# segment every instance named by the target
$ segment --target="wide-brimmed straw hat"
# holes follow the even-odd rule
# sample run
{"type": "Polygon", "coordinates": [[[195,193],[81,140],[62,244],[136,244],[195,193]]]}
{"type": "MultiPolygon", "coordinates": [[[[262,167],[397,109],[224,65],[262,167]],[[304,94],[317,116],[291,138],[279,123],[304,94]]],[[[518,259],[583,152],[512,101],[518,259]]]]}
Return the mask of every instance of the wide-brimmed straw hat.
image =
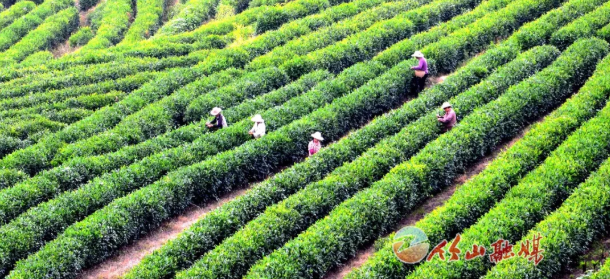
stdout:
{"type": "Polygon", "coordinates": [[[258,114],[254,116],[251,120],[251,121],[256,122],[264,122],[264,121],[260,114],[258,114]]]}
{"type": "Polygon", "coordinates": [[[211,111],[210,114],[214,116],[215,116],[222,112],[222,109],[218,107],[214,107],[211,111]]]}
{"type": "Polygon", "coordinates": [[[441,107],[443,109],[450,107],[451,107],[453,106],[449,103],[448,102],[444,102],[441,107]]]}
{"type": "Polygon", "coordinates": [[[412,55],[412,57],[417,57],[415,58],[424,57],[424,54],[423,53],[419,51],[415,51],[412,55]]]}
{"type": "Polygon", "coordinates": [[[324,140],[323,137],[322,137],[320,132],[316,132],[310,136],[313,137],[315,139],[322,141],[324,140]]]}

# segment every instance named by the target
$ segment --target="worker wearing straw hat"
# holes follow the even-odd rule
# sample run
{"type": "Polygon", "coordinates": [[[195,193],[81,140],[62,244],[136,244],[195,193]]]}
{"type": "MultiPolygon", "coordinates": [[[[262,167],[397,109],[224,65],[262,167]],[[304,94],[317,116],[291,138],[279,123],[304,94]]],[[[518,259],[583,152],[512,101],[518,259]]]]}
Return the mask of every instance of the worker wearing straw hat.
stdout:
{"type": "Polygon", "coordinates": [[[309,152],[309,156],[316,154],[321,148],[321,141],[323,141],[323,137],[322,137],[320,132],[316,132],[310,136],[313,138],[312,141],[309,142],[308,148],[309,152]]]}
{"type": "Polygon", "coordinates": [[[226,119],[222,114],[222,109],[218,107],[214,107],[211,111],[210,114],[214,116],[215,116],[214,120],[211,122],[206,123],[206,126],[210,129],[214,130],[218,129],[225,128],[227,127],[227,123],[226,119]]]}
{"type": "Polygon", "coordinates": [[[447,102],[444,102],[441,107],[445,112],[444,116],[437,115],[437,120],[443,124],[443,132],[445,132],[449,131],[456,125],[457,121],[456,113],[454,111],[451,104],[447,102]]]}
{"type": "Polygon", "coordinates": [[[424,54],[419,51],[415,51],[413,55],[411,56],[416,58],[420,61],[419,62],[417,66],[411,67],[411,69],[415,71],[415,77],[414,79],[415,89],[414,93],[417,94],[423,90],[425,86],[425,83],[429,73],[428,68],[427,61],[424,57],[424,54]]]}
{"type": "Polygon", "coordinates": [[[256,114],[251,120],[254,124],[253,128],[249,131],[250,136],[251,135],[255,138],[259,138],[265,135],[266,131],[266,127],[265,126],[264,121],[260,114],[256,114]]]}

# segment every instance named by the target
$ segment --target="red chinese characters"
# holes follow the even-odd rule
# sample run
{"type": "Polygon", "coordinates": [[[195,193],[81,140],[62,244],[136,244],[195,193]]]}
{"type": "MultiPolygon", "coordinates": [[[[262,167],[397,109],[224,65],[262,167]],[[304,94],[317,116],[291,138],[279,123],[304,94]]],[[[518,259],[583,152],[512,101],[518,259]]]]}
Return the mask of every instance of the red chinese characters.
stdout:
{"type": "Polygon", "coordinates": [[[455,261],[459,260],[459,255],[461,252],[461,251],[457,246],[461,240],[461,236],[459,233],[454,239],[448,251],[451,253],[451,257],[450,257],[449,261],[455,261]]]}
{"type": "Polygon", "coordinates": [[[448,243],[447,240],[443,240],[443,241],[433,248],[433,249],[428,256],[426,260],[429,261],[431,261],[434,257],[434,256],[438,254],[440,259],[444,261],[445,259],[444,255],[445,251],[443,249],[446,245],[448,243]]]}
{"type": "MultiPolygon", "coordinates": [[[[444,247],[448,244],[447,240],[443,240],[443,241],[433,248],[433,249],[430,253],[427,258],[427,262],[433,259],[435,255],[439,256],[440,260],[445,260],[445,252],[444,247]]],[[[461,251],[457,246],[461,240],[461,236],[459,233],[454,239],[448,250],[448,251],[451,255],[449,259],[449,261],[455,261],[459,260],[459,255],[461,251]]]]}
{"type": "Polygon", "coordinates": [[[475,258],[484,256],[486,252],[486,248],[484,246],[480,246],[475,244],[473,244],[472,251],[467,251],[466,254],[465,259],[467,260],[471,260],[475,258]]]}
{"type": "Polygon", "coordinates": [[[510,258],[514,256],[515,255],[513,251],[512,252],[513,246],[506,240],[500,239],[495,242],[492,245],[493,252],[489,256],[489,258],[492,263],[496,263],[496,264],[502,260],[510,258]]]}
{"type": "MultiPolygon", "coordinates": [[[[532,240],[526,240],[519,245],[519,250],[516,255],[513,250],[514,246],[508,240],[500,239],[491,244],[491,254],[488,255],[490,262],[496,264],[502,261],[517,256],[525,258],[537,265],[545,257],[541,254],[544,250],[540,249],[540,241],[543,237],[539,234],[534,236],[532,240]]],[[[462,238],[458,233],[446,250],[446,246],[450,243],[446,240],[444,240],[434,247],[425,260],[430,261],[436,256],[442,261],[458,261],[462,252],[458,247],[459,244],[462,238]],[[450,255],[447,260],[445,254],[450,255]]],[[[487,254],[487,249],[484,245],[473,244],[471,250],[467,250],[464,259],[468,261],[479,257],[483,257],[487,254]]]]}

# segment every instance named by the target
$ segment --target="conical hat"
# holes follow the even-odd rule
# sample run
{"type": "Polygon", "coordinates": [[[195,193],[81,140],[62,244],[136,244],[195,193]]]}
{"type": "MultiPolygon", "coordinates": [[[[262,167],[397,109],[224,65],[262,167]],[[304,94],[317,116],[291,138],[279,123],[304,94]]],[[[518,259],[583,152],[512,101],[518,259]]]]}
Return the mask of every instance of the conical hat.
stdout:
{"type": "Polygon", "coordinates": [[[325,140],[322,138],[324,137],[322,137],[320,132],[316,132],[310,136],[312,136],[312,137],[321,141],[325,140]]]}
{"type": "Polygon", "coordinates": [[[211,111],[210,114],[214,116],[215,116],[222,112],[222,109],[218,107],[214,107],[211,111]]]}
{"type": "Polygon", "coordinates": [[[260,114],[258,114],[254,116],[251,120],[251,121],[256,122],[264,122],[264,121],[260,114]]]}

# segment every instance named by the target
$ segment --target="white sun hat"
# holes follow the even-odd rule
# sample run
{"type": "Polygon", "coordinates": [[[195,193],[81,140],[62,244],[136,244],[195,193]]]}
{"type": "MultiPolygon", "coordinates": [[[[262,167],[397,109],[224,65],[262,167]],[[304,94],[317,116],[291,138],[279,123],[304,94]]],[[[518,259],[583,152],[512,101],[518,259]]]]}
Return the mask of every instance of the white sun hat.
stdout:
{"type": "Polygon", "coordinates": [[[452,107],[452,105],[448,102],[444,102],[441,107],[443,109],[450,107],[452,107]]]}
{"type": "Polygon", "coordinates": [[[264,121],[260,114],[258,114],[254,116],[251,120],[251,121],[256,122],[264,122],[264,121]]]}
{"type": "Polygon", "coordinates": [[[222,109],[218,107],[214,107],[211,111],[210,114],[214,116],[215,116],[222,112],[222,109]]]}
{"type": "Polygon", "coordinates": [[[424,54],[423,53],[419,51],[415,51],[412,55],[412,57],[417,57],[415,58],[424,57],[424,54]]]}
{"type": "Polygon", "coordinates": [[[320,132],[316,132],[310,136],[314,137],[312,138],[322,141],[324,140],[323,137],[322,137],[320,132]]]}

